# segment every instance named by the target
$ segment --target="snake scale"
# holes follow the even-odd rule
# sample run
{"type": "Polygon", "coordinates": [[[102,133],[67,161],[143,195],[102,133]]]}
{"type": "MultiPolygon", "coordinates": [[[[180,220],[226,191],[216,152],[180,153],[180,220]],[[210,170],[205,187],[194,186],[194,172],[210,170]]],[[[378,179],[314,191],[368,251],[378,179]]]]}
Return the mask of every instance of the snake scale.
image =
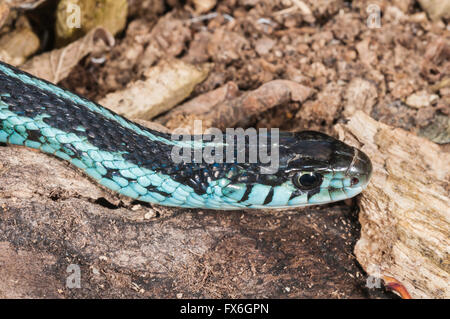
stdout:
{"type": "MultiPolygon", "coordinates": [[[[262,162],[237,161],[239,152],[248,153],[261,145],[247,140],[243,150],[233,146],[231,160],[221,162],[191,161],[174,162],[171,157],[172,148],[185,142],[174,140],[171,135],[146,128],[123,117],[91,101],[4,63],[0,62],[0,143],[26,146],[53,155],[74,165],[104,187],[137,200],[163,205],[191,208],[222,209],[285,208],[327,203],[350,198],[360,193],[369,181],[372,170],[370,159],[361,151],[322,133],[310,131],[292,133],[282,132],[274,146],[278,147],[278,169],[269,175],[261,172],[262,162]]],[[[202,138],[191,137],[190,150],[202,149],[211,144],[202,138]]],[[[224,136],[223,146],[227,146],[224,136]]]]}

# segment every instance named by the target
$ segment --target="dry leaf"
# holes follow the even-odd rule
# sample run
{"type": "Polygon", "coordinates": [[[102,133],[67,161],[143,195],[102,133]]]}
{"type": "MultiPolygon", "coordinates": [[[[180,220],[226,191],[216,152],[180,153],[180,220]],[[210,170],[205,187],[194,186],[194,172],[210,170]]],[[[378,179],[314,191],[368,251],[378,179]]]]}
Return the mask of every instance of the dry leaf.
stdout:
{"type": "Polygon", "coordinates": [[[10,10],[8,4],[4,2],[1,2],[0,5],[0,29],[6,21],[9,15],[10,10]]]}
{"type": "Polygon", "coordinates": [[[97,28],[88,33],[86,36],[74,42],[63,48],[44,53],[35,57],[23,65],[22,69],[36,76],[44,79],[53,83],[57,83],[68,76],[73,67],[77,65],[80,60],[99,46],[98,40],[100,40],[109,47],[113,46],[115,41],[112,35],[106,30],[102,28],[97,28]]]}
{"type": "Polygon", "coordinates": [[[4,62],[14,65],[19,65],[25,62],[26,58],[34,53],[39,49],[40,43],[39,39],[36,34],[32,31],[28,21],[25,17],[21,17],[16,24],[20,26],[16,29],[6,34],[0,38],[0,56],[4,62]]]}
{"type": "Polygon", "coordinates": [[[130,84],[123,90],[109,94],[99,102],[118,113],[134,118],[151,119],[157,115],[170,109],[190,95],[195,86],[206,78],[211,68],[211,64],[204,64],[200,66],[195,66],[184,62],[180,60],[172,60],[162,62],[150,69],[144,74],[147,79],[144,81],[140,80],[130,84]]]}
{"type": "Polygon", "coordinates": [[[421,0],[417,1],[419,2],[423,9],[427,12],[431,19],[435,21],[440,19],[442,18],[446,18],[446,19],[450,18],[450,0],[421,0]]]}
{"type": "Polygon", "coordinates": [[[63,0],[59,2],[56,14],[57,18],[56,27],[57,44],[61,45],[69,43],[81,37],[97,27],[103,27],[114,35],[125,27],[128,7],[126,0],[63,0]]]}

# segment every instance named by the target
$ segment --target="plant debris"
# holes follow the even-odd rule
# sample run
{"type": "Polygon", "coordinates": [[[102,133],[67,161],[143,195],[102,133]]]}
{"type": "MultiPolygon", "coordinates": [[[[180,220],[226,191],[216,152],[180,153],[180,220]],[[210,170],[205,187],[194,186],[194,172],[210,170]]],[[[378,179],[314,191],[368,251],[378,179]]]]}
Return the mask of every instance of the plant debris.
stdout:
{"type": "Polygon", "coordinates": [[[143,75],[146,80],[139,80],[130,84],[123,90],[111,93],[101,100],[100,104],[107,105],[113,110],[120,114],[124,114],[132,118],[137,118],[149,120],[162,113],[170,109],[185,99],[190,96],[195,86],[206,78],[210,69],[210,65],[206,63],[202,65],[195,66],[182,61],[172,60],[164,60],[156,66],[147,70],[143,75]]]}
{"type": "Polygon", "coordinates": [[[112,47],[115,43],[114,38],[106,29],[100,28],[96,28],[80,39],[60,49],[53,50],[34,57],[21,66],[22,69],[34,75],[54,83],[57,83],[66,78],[72,70],[79,62],[83,58],[87,55],[92,53],[100,54],[108,48],[112,47]]]}

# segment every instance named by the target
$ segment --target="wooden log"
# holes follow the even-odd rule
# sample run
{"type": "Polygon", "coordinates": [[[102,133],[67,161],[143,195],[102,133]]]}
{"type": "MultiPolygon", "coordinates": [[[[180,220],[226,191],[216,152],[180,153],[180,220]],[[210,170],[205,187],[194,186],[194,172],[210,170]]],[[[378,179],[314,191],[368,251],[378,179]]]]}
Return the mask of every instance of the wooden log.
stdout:
{"type": "Polygon", "coordinates": [[[104,190],[66,162],[28,148],[0,145],[0,279],[0,297],[39,298],[125,298],[263,298],[342,298],[389,297],[382,290],[367,290],[365,277],[357,265],[352,251],[359,233],[355,207],[339,203],[282,211],[214,211],[171,208],[135,202],[104,190]],[[80,267],[80,288],[70,288],[66,284],[72,265],[80,267]]]}
{"type": "Polygon", "coordinates": [[[450,201],[449,197],[450,187],[450,154],[442,149],[436,144],[400,129],[390,127],[376,121],[359,110],[346,125],[336,125],[341,139],[360,148],[367,153],[373,162],[374,170],[371,182],[360,198],[360,209],[361,237],[354,248],[358,260],[368,274],[377,277],[390,276],[400,281],[414,298],[450,298],[450,201]]]}

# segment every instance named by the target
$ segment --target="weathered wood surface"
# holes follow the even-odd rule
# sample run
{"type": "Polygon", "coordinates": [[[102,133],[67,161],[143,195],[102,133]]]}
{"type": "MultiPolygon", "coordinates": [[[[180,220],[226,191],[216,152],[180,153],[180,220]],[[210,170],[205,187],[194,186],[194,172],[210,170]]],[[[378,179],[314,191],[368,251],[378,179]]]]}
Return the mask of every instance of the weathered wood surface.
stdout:
{"type": "Polygon", "coordinates": [[[442,149],[436,144],[400,129],[396,129],[375,121],[361,112],[357,112],[346,126],[338,126],[340,137],[365,151],[370,157],[374,166],[373,177],[367,189],[360,198],[360,210],[359,219],[361,226],[361,237],[355,246],[355,253],[359,262],[368,273],[376,277],[390,276],[400,281],[414,298],[450,298],[450,154],[442,149]]]}

